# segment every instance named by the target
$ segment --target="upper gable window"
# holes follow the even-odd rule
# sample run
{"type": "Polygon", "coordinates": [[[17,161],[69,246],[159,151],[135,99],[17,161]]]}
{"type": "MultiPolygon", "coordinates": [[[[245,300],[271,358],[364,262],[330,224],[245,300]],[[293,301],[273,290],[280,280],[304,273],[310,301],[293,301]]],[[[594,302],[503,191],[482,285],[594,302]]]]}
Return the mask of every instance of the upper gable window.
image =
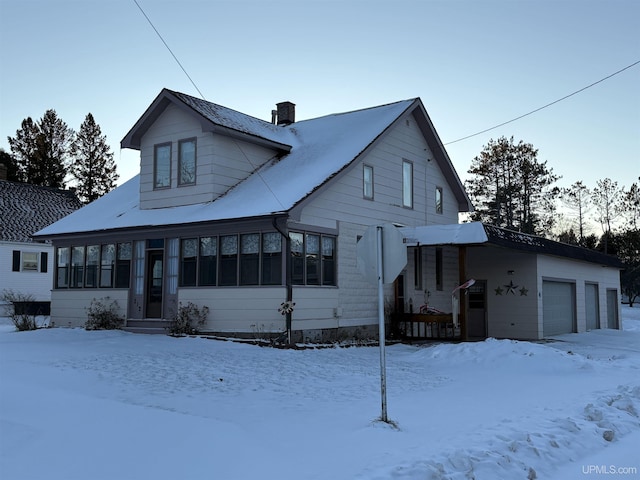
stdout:
{"type": "Polygon", "coordinates": [[[171,184],[171,144],[168,143],[155,145],[154,150],[154,188],[168,188],[171,184]]]}
{"type": "Polygon", "coordinates": [[[178,143],[178,185],[192,185],[196,183],[196,138],[191,139],[181,140],[178,143]]]}
{"type": "Polygon", "coordinates": [[[363,197],[370,200],[373,199],[374,194],[373,185],[374,185],[373,180],[373,167],[368,165],[363,165],[363,197]]]}
{"type": "Polygon", "coordinates": [[[402,166],[402,203],[404,207],[413,208],[413,165],[411,162],[404,160],[402,166]]]}
{"type": "Polygon", "coordinates": [[[443,188],[441,187],[436,187],[435,192],[435,209],[436,213],[441,214],[443,213],[443,188]]]}

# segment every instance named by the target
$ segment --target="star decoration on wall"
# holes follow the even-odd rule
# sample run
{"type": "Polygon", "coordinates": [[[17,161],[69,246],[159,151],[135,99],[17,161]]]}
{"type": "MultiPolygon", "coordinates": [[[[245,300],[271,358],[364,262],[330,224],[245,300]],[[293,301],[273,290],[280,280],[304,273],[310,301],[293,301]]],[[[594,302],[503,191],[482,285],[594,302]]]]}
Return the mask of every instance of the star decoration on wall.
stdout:
{"type": "Polygon", "coordinates": [[[498,295],[502,295],[503,293],[503,289],[501,287],[497,287],[496,289],[495,287],[495,293],[496,297],[498,295]]]}
{"type": "Polygon", "coordinates": [[[518,291],[520,292],[520,296],[527,296],[528,292],[528,288],[527,290],[524,286],[518,291]]]}
{"type": "Polygon", "coordinates": [[[515,291],[518,287],[518,285],[514,285],[512,280],[509,284],[505,284],[504,286],[506,289],[506,294],[510,294],[515,295],[515,291]]]}

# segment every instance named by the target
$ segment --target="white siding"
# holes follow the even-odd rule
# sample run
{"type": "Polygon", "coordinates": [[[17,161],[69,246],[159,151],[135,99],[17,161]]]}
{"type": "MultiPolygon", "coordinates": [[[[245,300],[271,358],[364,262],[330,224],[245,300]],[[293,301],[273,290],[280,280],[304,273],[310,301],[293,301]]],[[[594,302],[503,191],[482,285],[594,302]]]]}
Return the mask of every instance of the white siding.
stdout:
{"type": "MultiPolygon", "coordinates": [[[[357,240],[371,224],[391,223],[413,226],[429,224],[444,224],[457,223],[458,209],[451,189],[437,165],[428,147],[414,121],[410,119],[399,123],[381,139],[374,149],[337,176],[300,209],[299,222],[305,225],[314,225],[338,230],[338,283],[337,306],[340,316],[336,319],[332,317],[332,311],[328,309],[324,318],[306,322],[302,328],[325,328],[331,325],[342,327],[364,326],[371,336],[377,336],[377,291],[375,285],[367,282],[358,271],[356,263],[356,248],[357,240]],[[413,208],[403,208],[402,203],[402,160],[413,162],[414,186],[413,208]],[[363,192],[363,164],[372,166],[374,175],[374,200],[365,199],[363,192]],[[435,214],[435,186],[442,187],[444,205],[443,214],[435,214]]],[[[457,249],[445,249],[444,260],[444,288],[439,293],[435,287],[435,249],[430,249],[424,257],[425,286],[418,293],[413,287],[413,269],[411,257],[405,273],[405,311],[409,310],[409,298],[415,307],[424,303],[424,288],[432,291],[432,300],[449,311],[451,307],[450,291],[457,285],[457,249]]],[[[385,285],[385,311],[390,314],[394,303],[393,284],[385,285]]]]}
{"type": "Polygon", "coordinates": [[[276,154],[272,150],[235,139],[202,131],[201,125],[192,115],[188,115],[175,105],[169,105],[144,135],[141,142],[141,164],[140,185],[141,209],[160,208],[199,203],[211,201],[245,178],[253,171],[276,154]],[[178,154],[178,140],[197,137],[196,154],[196,185],[177,186],[178,154]],[[171,187],[155,190],[153,186],[154,174],[154,145],[171,142],[171,187]]]}
{"type": "Polygon", "coordinates": [[[538,293],[541,287],[537,282],[536,268],[536,255],[488,246],[481,247],[469,247],[467,251],[467,269],[468,277],[480,280],[487,280],[487,291],[488,333],[489,337],[502,338],[541,339],[542,324],[538,322],[538,293]]]}
{"type": "Polygon", "coordinates": [[[51,318],[52,324],[58,327],[83,327],[87,320],[87,311],[93,299],[103,299],[109,296],[109,299],[117,301],[119,308],[119,314],[126,319],[126,310],[128,302],[128,291],[123,289],[61,289],[52,291],[51,318]]]}
{"type": "MultiPolygon", "coordinates": [[[[575,282],[576,286],[576,325],[578,333],[585,332],[587,328],[587,319],[585,291],[585,283],[590,283],[598,286],[598,308],[599,328],[606,328],[607,310],[606,289],[614,289],[620,292],[620,276],[618,268],[605,267],[598,264],[542,255],[538,255],[538,282],[540,288],[544,279],[562,279],[575,282]]],[[[540,311],[539,322],[542,326],[542,312],[540,311]]]]}
{"type": "Polygon", "coordinates": [[[4,290],[11,290],[16,293],[32,295],[35,301],[49,301],[51,298],[51,291],[53,286],[54,256],[54,251],[52,246],[47,244],[33,243],[9,242],[0,242],[0,293],[4,290]],[[38,271],[26,271],[12,272],[14,250],[22,252],[32,252],[37,254],[38,262],[38,271]],[[40,272],[40,253],[46,252],[48,256],[46,273],[40,272]]]}

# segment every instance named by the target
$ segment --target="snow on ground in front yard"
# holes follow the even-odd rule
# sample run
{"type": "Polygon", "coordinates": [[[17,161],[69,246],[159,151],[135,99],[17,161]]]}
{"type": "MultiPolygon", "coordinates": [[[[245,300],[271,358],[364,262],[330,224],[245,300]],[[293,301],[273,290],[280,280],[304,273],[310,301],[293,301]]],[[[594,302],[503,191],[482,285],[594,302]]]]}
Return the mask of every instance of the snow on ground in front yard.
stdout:
{"type": "Polygon", "coordinates": [[[421,346],[395,345],[387,347],[388,414],[398,428],[376,421],[380,414],[379,348],[375,347],[282,350],[214,340],[59,328],[17,333],[6,321],[0,328],[0,477],[4,479],[64,480],[189,479],[530,479],[613,478],[609,468],[615,468],[615,478],[640,479],[640,308],[621,307],[624,331],[601,330],[557,337],[553,342],[538,343],[490,339],[483,342],[421,346]]]}

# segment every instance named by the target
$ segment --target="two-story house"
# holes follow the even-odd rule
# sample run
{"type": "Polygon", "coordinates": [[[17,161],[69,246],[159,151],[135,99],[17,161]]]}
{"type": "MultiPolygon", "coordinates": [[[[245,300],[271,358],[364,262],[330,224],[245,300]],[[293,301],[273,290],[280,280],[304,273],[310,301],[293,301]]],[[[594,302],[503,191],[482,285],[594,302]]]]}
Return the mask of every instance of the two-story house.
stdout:
{"type": "Polygon", "coordinates": [[[461,295],[460,312],[462,337],[508,336],[514,338],[538,338],[561,331],[550,327],[554,315],[573,315],[562,331],[584,331],[587,325],[581,304],[585,288],[598,299],[596,324],[606,326],[605,295],[619,290],[619,265],[599,257],[559,254],[560,249],[523,250],[532,240],[499,244],[508,232],[471,224],[459,237],[458,213],[471,211],[472,205],[420,99],[411,99],[360,110],[296,122],[293,102],[279,103],[270,123],[188,95],[165,89],[160,93],[121,142],[122,147],[140,150],[140,174],[110,193],[37,234],[56,245],[52,319],[58,325],[84,325],[87,307],[94,298],[109,297],[117,301],[130,329],[161,330],[182,303],[209,307],[209,318],[202,331],[218,335],[245,336],[289,333],[293,341],[377,336],[377,289],[361,275],[356,264],[358,240],[371,225],[391,223],[401,228],[407,238],[408,262],[405,271],[384,290],[388,313],[411,314],[426,306],[451,314],[455,309],[451,292],[473,275],[476,284],[461,295]],[[292,313],[278,311],[284,301],[295,303],[292,313]],[[562,308],[545,310],[560,295],[562,308]],[[549,291],[558,288],[543,305],[543,289],[549,291]],[[525,313],[516,323],[508,317],[525,313]]]}

